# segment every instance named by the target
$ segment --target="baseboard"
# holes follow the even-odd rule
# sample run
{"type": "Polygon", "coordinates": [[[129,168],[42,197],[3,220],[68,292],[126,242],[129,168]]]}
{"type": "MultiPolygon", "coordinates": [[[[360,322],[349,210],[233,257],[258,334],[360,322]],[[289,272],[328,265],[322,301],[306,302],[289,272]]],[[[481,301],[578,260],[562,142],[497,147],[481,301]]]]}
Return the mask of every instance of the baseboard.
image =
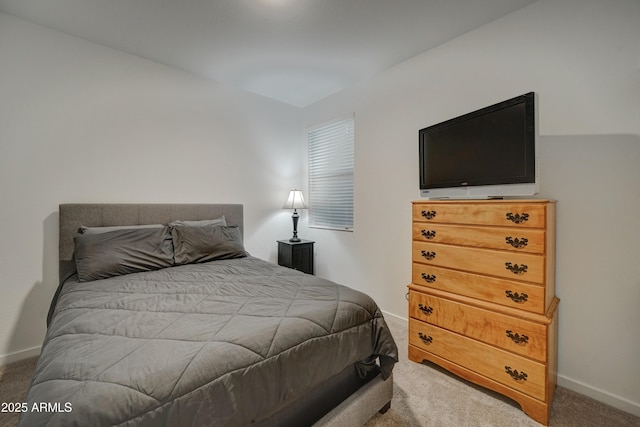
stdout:
{"type": "Polygon", "coordinates": [[[406,323],[408,322],[408,319],[397,315],[386,311],[381,310],[384,316],[387,317],[392,317],[397,320],[402,321],[406,323]]]}
{"type": "Polygon", "coordinates": [[[611,406],[620,410],[636,416],[640,416],[640,402],[634,402],[606,391],[601,390],[581,382],[559,374],[557,385],[565,388],[611,406]]]}
{"type": "Polygon", "coordinates": [[[16,362],[33,357],[39,356],[41,351],[41,346],[38,346],[1,356],[0,357],[0,366],[4,366],[16,362]]]}

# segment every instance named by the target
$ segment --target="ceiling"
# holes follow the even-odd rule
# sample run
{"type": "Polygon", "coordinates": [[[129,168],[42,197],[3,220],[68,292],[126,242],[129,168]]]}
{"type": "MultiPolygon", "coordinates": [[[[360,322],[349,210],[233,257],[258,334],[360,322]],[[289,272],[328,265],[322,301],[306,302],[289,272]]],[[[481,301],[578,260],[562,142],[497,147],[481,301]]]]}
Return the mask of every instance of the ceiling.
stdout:
{"type": "Polygon", "coordinates": [[[530,4],[536,0],[184,0],[0,0],[0,11],[97,43],[123,51],[299,107],[303,107],[366,79],[396,64],[530,4]]]}

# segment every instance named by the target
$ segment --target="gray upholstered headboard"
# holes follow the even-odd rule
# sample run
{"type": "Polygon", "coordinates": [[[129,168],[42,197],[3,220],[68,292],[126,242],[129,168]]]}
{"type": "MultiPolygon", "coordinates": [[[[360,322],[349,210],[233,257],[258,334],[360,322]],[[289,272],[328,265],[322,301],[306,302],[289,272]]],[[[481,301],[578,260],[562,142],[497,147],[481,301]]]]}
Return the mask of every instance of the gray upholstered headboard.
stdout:
{"type": "Polygon", "coordinates": [[[90,226],[136,225],[153,224],[166,224],[175,220],[192,220],[213,219],[224,215],[228,225],[238,226],[243,236],[243,205],[239,204],[60,204],[59,209],[59,277],[61,282],[76,270],[74,256],[74,236],[81,225],[90,226]]]}

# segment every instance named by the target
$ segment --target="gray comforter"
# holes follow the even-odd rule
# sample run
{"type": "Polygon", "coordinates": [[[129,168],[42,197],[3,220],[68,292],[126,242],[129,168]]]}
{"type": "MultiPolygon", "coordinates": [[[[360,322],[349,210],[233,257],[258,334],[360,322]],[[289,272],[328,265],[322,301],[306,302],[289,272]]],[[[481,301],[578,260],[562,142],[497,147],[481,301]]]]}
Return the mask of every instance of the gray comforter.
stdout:
{"type": "Polygon", "coordinates": [[[61,291],[27,398],[28,412],[22,414],[20,426],[57,426],[166,425],[185,426],[246,425],[275,412],[324,380],[337,374],[351,364],[365,371],[377,357],[384,377],[389,375],[397,358],[397,348],[378,308],[372,299],[359,292],[323,279],[249,257],[237,259],[182,266],[83,283],[71,281],[61,291]],[[43,411],[31,410],[44,402],[43,411]]]}

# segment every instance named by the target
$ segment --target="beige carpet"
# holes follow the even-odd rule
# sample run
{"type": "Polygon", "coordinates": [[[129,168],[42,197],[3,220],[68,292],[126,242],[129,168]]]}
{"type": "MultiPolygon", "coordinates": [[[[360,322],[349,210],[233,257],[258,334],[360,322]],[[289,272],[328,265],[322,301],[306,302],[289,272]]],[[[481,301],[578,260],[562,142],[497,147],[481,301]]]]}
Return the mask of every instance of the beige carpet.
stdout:
{"type": "MultiPolygon", "coordinates": [[[[418,364],[407,360],[407,323],[388,316],[387,320],[400,350],[400,361],[394,370],[394,395],[390,411],[383,415],[377,414],[365,427],[396,426],[408,427],[412,426],[447,427],[453,426],[484,427],[539,427],[540,425],[526,416],[515,402],[462,380],[436,367],[418,364]]],[[[554,427],[623,427],[640,426],[640,418],[623,412],[558,386],[552,407],[550,425],[554,427]]],[[[23,402],[37,359],[29,359],[4,367],[0,367],[0,402],[23,402]]],[[[18,414],[0,413],[0,427],[13,427],[17,425],[18,414]]]]}
{"type": "MultiPolygon", "coordinates": [[[[6,366],[0,366],[0,404],[14,402],[23,402],[36,364],[37,358],[31,358],[6,366]]],[[[12,413],[0,412],[0,427],[11,427],[16,426],[19,418],[19,413],[12,413]]]]}

